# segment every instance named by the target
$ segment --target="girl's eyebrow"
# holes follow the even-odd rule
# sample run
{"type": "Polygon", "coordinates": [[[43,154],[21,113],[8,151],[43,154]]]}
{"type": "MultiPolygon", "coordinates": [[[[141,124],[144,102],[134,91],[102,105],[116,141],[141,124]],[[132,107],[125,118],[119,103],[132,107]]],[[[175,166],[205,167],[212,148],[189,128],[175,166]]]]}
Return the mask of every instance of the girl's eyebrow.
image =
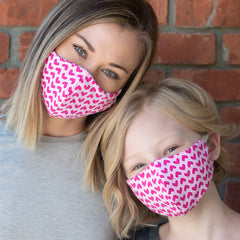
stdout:
{"type": "Polygon", "coordinates": [[[78,33],[76,33],[76,36],[84,41],[88,48],[91,52],[95,52],[95,50],[92,45],[88,42],[86,38],[85,38],[81,35],[78,33]]]}
{"type": "MultiPolygon", "coordinates": [[[[129,162],[133,161],[132,158],[137,158],[137,155],[135,154],[131,154],[133,155],[126,156],[128,157],[124,159],[124,161],[125,163],[131,161],[129,162]]],[[[123,161],[122,160],[122,162],[123,162],[123,161]]]]}
{"type": "MultiPolygon", "coordinates": [[[[91,52],[95,52],[95,51],[94,47],[90,44],[88,40],[78,33],[74,34],[79,38],[83,40],[87,46],[88,48],[91,52]]],[[[122,66],[119,65],[114,63],[109,63],[110,66],[118,68],[122,70],[127,73],[128,73],[127,69],[122,66]]]]}

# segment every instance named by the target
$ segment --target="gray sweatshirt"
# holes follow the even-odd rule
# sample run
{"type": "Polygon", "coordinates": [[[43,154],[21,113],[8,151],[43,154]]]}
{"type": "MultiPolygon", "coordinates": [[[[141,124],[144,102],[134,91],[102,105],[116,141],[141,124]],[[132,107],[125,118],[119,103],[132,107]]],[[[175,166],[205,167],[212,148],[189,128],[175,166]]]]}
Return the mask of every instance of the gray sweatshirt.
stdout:
{"type": "Polygon", "coordinates": [[[86,240],[103,240],[114,239],[114,235],[109,222],[107,211],[103,203],[101,192],[94,194],[86,189],[84,185],[83,178],[84,169],[80,162],[76,158],[85,137],[84,133],[69,137],[59,138],[55,137],[41,136],[41,140],[38,142],[35,150],[26,150],[22,143],[17,143],[13,133],[9,130],[4,130],[4,122],[0,119],[0,240],[77,240],[81,239],[86,240]]]}

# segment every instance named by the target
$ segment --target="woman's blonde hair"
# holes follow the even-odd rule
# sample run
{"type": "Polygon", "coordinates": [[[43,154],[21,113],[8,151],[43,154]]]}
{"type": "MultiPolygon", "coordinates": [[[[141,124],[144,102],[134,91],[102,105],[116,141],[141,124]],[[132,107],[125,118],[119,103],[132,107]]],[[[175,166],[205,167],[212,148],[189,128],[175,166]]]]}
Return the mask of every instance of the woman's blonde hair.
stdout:
{"type": "MultiPolygon", "coordinates": [[[[123,27],[136,32],[143,46],[139,51],[142,51],[142,58],[139,65],[130,78],[127,84],[124,88],[120,97],[122,97],[129,87],[129,92],[133,90],[141,77],[149,66],[153,55],[156,44],[158,28],[157,19],[150,5],[144,0],[62,0],[52,9],[39,28],[26,56],[21,68],[17,86],[14,94],[3,106],[2,111],[6,117],[6,126],[12,128],[19,140],[23,139],[27,148],[34,148],[36,143],[37,135],[41,130],[42,124],[42,104],[40,82],[42,69],[46,59],[53,50],[68,37],[83,28],[97,23],[110,22],[116,23],[123,27]]],[[[103,126],[95,126],[101,129],[103,126]]]]}
{"type": "MultiPolygon", "coordinates": [[[[223,125],[220,120],[216,106],[210,95],[199,86],[189,81],[170,78],[162,81],[158,84],[146,83],[139,85],[129,98],[125,105],[119,110],[118,115],[104,133],[101,143],[101,151],[104,162],[104,166],[106,181],[103,192],[106,205],[110,213],[110,217],[114,230],[119,238],[128,236],[129,230],[137,226],[137,224],[142,224],[150,221],[159,216],[152,212],[139,202],[126,183],[126,177],[123,170],[122,161],[124,150],[124,142],[127,129],[136,115],[145,107],[151,108],[155,111],[162,111],[191,129],[202,135],[209,133],[218,133],[221,137],[221,141],[233,135],[233,129],[228,125],[223,125]]],[[[219,181],[224,171],[222,165],[222,161],[225,157],[225,151],[221,144],[221,152],[218,160],[214,162],[215,169],[214,172],[214,180],[219,181]]]]}

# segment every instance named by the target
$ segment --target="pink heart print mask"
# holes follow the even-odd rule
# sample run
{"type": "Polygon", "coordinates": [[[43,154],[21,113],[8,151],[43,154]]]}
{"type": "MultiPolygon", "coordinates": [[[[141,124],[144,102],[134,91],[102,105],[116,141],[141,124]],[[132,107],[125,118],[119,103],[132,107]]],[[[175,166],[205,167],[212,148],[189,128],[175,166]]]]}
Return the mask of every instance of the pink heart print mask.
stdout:
{"type": "Polygon", "coordinates": [[[103,111],[115,104],[117,96],[121,93],[121,89],[114,93],[110,93],[103,91],[87,70],[58,56],[54,50],[46,60],[44,68],[42,72],[42,82],[41,80],[42,95],[46,108],[50,116],[67,119],[72,119],[85,116],[103,111]]]}
{"type": "Polygon", "coordinates": [[[194,208],[207,190],[213,175],[213,169],[214,171],[213,163],[209,158],[209,151],[204,141],[200,140],[190,148],[182,152],[169,157],[160,158],[154,161],[145,169],[134,177],[127,180],[127,184],[129,185],[133,192],[140,201],[152,211],[159,214],[171,217],[184,215],[194,208]]]}

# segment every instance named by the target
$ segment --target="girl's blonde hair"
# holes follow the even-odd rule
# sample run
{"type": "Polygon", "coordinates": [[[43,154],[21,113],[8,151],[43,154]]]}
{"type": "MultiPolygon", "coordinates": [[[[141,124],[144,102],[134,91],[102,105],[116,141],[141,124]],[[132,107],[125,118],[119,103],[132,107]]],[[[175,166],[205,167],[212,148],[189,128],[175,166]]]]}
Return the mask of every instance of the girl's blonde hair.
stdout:
{"type": "MultiPolygon", "coordinates": [[[[110,213],[110,217],[114,230],[119,238],[128,236],[129,230],[137,226],[137,224],[142,224],[150,221],[159,216],[148,209],[141,203],[137,199],[127,185],[125,176],[122,165],[122,161],[124,150],[124,145],[125,135],[128,128],[135,116],[145,107],[151,108],[155,111],[162,111],[191,129],[202,135],[209,133],[218,133],[221,137],[221,141],[233,135],[233,129],[228,125],[223,125],[220,120],[216,106],[210,95],[199,86],[189,81],[170,78],[162,81],[158,84],[148,83],[141,84],[128,99],[123,107],[118,109],[117,117],[111,123],[104,133],[101,143],[101,151],[104,162],[104,166],[106,181],[103,192],[106,205],[110,213]]],[[[214,180],[219,181],[224,172],[222,165],[222,161],[225,157],[225,151],[221,144],[221,153],[218,160],[214,162],[215,167],[214,174],[214,180]]]]}
{"type": "MultiPolygon", "coordinates": [[[[22,65],[18,82],[14,95],[4,104],[2,111],[6,117],[6,126],[11,128],[16,134],[19,140],[23,139],[27,148],[34,148],[36,143],[37,135],[41,131],[43,114],[42,111],[43,106],[41,98],[41,90],[40,86],[41,74],[46,59],[53,50],[68,37],[81,29],[94,24],[109,22],[116,23],[123,27],[136,32],[142,44],[142,58],[139,65],[130,78],[127,84],[122,91],[121,98],[127,92],[131,92],[135,87],[150,64],[156,44],[158,27],[157,23],[157,19],[150,5],[144,0],[62,0],[52,9],[39,28],[22,65]]],[[[99,129],[100,133],[103,126],[96,125],[99,129]]],[[[95,128],[93,125],[93,132],[95,128]]]]}

